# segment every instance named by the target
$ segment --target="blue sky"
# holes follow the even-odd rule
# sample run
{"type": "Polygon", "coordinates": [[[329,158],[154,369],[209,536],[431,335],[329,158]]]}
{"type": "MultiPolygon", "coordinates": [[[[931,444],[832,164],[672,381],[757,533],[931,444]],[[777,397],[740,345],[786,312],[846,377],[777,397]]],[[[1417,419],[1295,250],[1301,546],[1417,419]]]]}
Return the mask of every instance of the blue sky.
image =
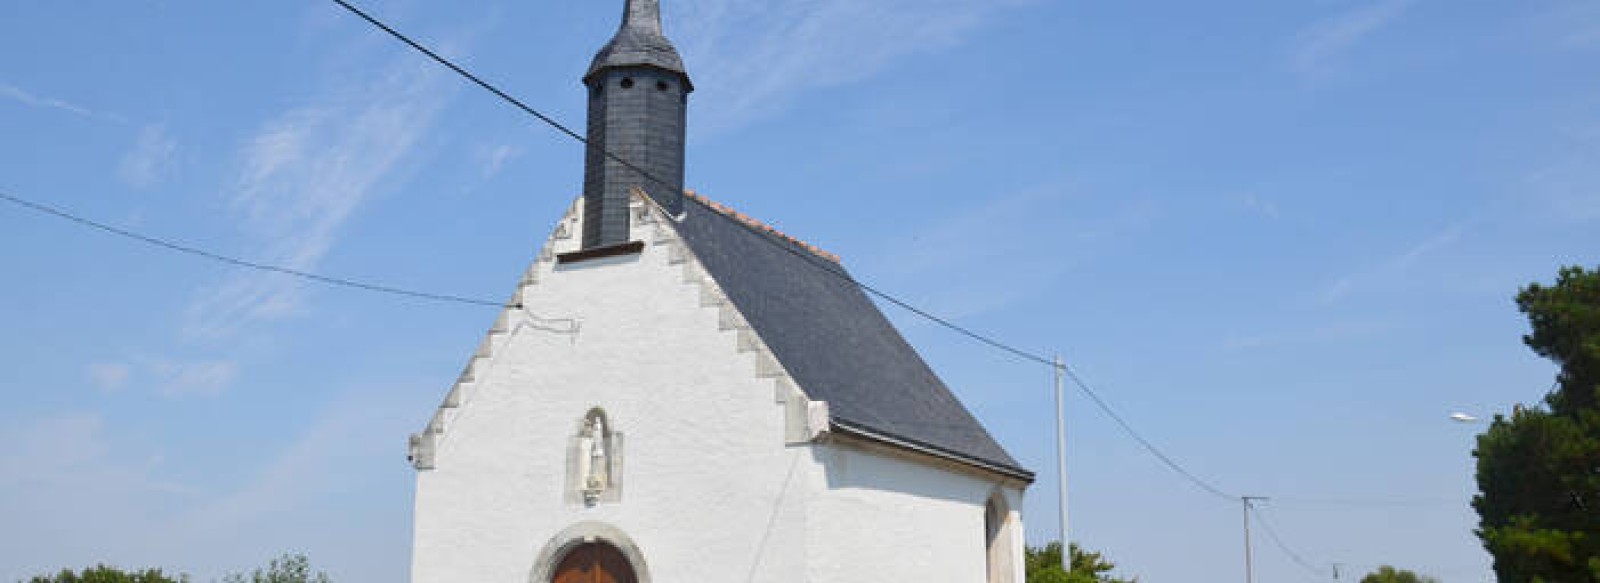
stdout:
{"type": "MultiPolygon", "coordinates": [[[[1567,264],[1600,264],[1600,6],[1588,1],[1305,0],[1208,3],[1021,0],[665,0],[666,24],[692,74],[689,186],[840,255],[860,278],[967,326],[1036,352],[1059,352],[1142,432],[1192,471],[1229,492],[1273,496],[1262,512],[1286,543],[1316,566],[1396,564],[1455,582],[1489,581],[1488,560],[1472,535],[1472,427],[1445,420],[1452,410],[1488,415],[1540,397],[1555,369],[1522,347],[1513,292],[1567,264]]],[[[1,439],[9,454],[0,476],[0,581],[97,561],[185,570],[203,581],[297,549],[346,583],[403,581],[408,565],[412,469],[404,462],[404,436],[422,426],[494,316],[493,310],[334,289],[162,252],[8,206],[0,206],[0,330],[1,439]]],[[[254,260],[421,290],[503,299],[581,184],[581,147],[475,90],[326,2],[171,2],[10,3],[0,21],[0,190],[122,226],[254,260]]],[[[1148,582],[1238,580],[1242,570],[1239,505],[1211,498],[1153,460],[1078,393],[1068,398],[1073,535],[1148,582]]],[[[407,1],[361,4],[561,120],[583,123],[582,70],[616,25],[621,2],[407,1]]],[[[1026,501],[1031,540],[1056,537],[1050,373],[891,309],[890,316],[1006,447],[1041,475],[1026,501]]],[[[1258,534],[1256,572],[1262,581],[1327,580],[1304,570],[1258,534]]]]}

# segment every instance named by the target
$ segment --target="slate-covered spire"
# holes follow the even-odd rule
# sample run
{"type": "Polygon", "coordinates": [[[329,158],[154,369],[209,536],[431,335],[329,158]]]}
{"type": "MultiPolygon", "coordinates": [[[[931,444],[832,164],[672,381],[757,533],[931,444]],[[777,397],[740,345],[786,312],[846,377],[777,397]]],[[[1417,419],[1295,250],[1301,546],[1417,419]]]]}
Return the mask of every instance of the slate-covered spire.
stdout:
{"type": "Polygon", "coordinates": [[[648,66],[679,74],[688,80],[681,58],[672,43],[664,36],[661,21],[659,0],[627,0],[624,8],[623,21],[616,34],[596,55],[585,77],[585,81],[606,68],[629,66],[648,66]]]}
{"type": "Polygon", "coordinates": [[[662,35],[659,4],[659,0],[627,0],[624,9],[624,20],[620,28],[627,29],[631,28],[652,32],[657,35],[662,35]]]}
{"type": "Polygon", "coordinates": [[[678,52],[662,31],[659,0],[626,0],[622,23],[614,36],[595,56],[583,80],[590,92],[587,137],[590,143],[585,163],[583,246],[589,248],[628,242],[629,231],[627,207],[631,190],[636,187],[648,193],[652,199],[673,214],[681,213],[683,202],[684,148],[687,96],[693,89],[678,52]],[[606,156],[606,151],[647,172],[649,177],[606,156]]]}

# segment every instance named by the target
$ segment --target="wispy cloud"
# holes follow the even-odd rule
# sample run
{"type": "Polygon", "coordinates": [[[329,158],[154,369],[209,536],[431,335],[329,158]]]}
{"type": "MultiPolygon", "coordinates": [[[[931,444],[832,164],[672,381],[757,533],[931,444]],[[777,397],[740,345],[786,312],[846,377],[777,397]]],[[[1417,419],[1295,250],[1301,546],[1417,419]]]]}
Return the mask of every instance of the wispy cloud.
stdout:
{"type": "Polygon", "coordinates": [[[1271,200],[1252,194],[1247,194],[1241,196],[1236,199],[1238,205],[1245,210],[1269,219],[1275,220],[1281,217],[1281,213],[1277,204],[1271,200]]]}
{"type": "Polygon", "coordinates": [[[1530,18],[1526,29],[1532,42],[1538,45],[1552,45],[1556,48],[1568,50],[1585,50],[1600,48],[1600,5],[1590,0],[1568,0],[1540,3],[1543,10],[1536,13],[1530,18]]]}
{"type": "Polygon", "coordinates": [[[897,250],[891,255],[874,258],[864,271],[877,274],[888,288],[926,290],[916,302],[946,317],[961,318],[983,313],[1042,292],[1085,259],[1103,251],[1105,247],[1147,228],[1157,219],[1158,209],[1143,201],[1121,201],[1108,208],[1093,208],[1092,197],[1077,196],[1065,187],[1050,185],[1022,191],[966,208],[955,209],[947,218],[932,221],[907,233],[908,243],[882,246],[897,250]],[[1038,256],[1033,251],[1045,247],[1061,249],[1050,261],[1041,263],[1027,258],[1038,256]],[[965,274],[957,283],[949,280],[952,265],[964,266],[965,274]],[[1004,225],[1005,236],[995,236],[997,225],[1004,225]],[[1071,213],[1053,211],[1073,206],[1071,213]],[[980,238],[985,244],[972,244],[980,238]]]}
{"type": "Polygon", "coordinates": [[[19,456],[0,470],[0,484],[28,480],[47,480],[54,477],[74,474],[102,457],[110,448],[101,437],[103,421],[98,415],[74,414],[42,419],[9,431],[12,435],[6,441],[19,456]]]}
{"type": "Polygon", "coordinates": [[[515,146],[508,144],[501,144],[493,147],[480,147],[477,153],[481,166],[481,179],[486,180],[491,179],[501,171],[507,162],[516,157],[520,152],[515,146]]]}
{"type": "Polygon", "coordinates": [[[1469,222],[1463,221],[1451,225],[1433,234],[1416,244],[1380,262],[1372,268],[1352,273],[1339,277],[1318,296],[1323,304],[1335,303],[1347,297],[1361,286],[1370,281],[1390,279],[1404,273],[1428,255],[1432,255],[1453,244],[1469,229],[1469,222]]]}
{"type": "Polygon", "coordinates": [[[24,483],[43,484],[58,486],[68,482],[94,483],[106,479],[125,487],[168,493],[191,492],[190,488],[155,478],[155,469],[162,461],[162,456],[150,452],[138,453],[118,451],[102,416],[91,413],[69,413],[37,419],[8,429],[0,435],[13,451],[11,462],[0,467],[0,485],[24,483]]]}
{"type": "Polygon", "coordinates": [[[35,94],[13,85],[0,82],[0,97],[26,106],[65,112],[84,117],[120,123],[126,123],[125,119],[118,115],[99,112],[80,105],[56,98],[35,94]]]}
{"type": "Polygon", "coordinates": [[[132,359],[128,362],[95,362],[86,367],[86,376],[95,388],[108,392],[119,391],[130,385],[130,381],[137,377],[140,381],[132,384],[137,387],[143,386],[164,397],[175,398],[202,396],[217,396],[231,386],[238,376],[239,368],[237,362],[226,360],[185,360],[141,357],[132,359]]]}
{"type": "Polygon", "coordinates": [[[159,393],[163,396],[173,398],[196,396],[215,396],[227,389],[237,377],[239,367],[235,362],[222,360],[202,360],[200,361],[156,361],[148,364],[152,375],[157,381],[159,393]]]}
{"type": "Polygon", "coordinates": [[[1565,44],[1570,47],[1575,48],[1586,48],[1600,46],[1600,23],[1591,28],[1579,29],[1568,34],[1565,39],[1565,44]]]}
{"type": "MultiPolygon", "coordinates": [[[[280,446],[242,464],[243,473],[180,510],[161,526],[173,539],[203,550],[206,555],[220,555],[225,566],[227,557],[260,551],[241,548],[287,548],[278,545],[288,544],[311,555],[336,562],[349,553],[358,552],[345,537],[362,534],[388,523],[354,508],[368,503],[352,504],[347,495],[370,485],[374,476],[392,476],[396,464],[403,464],[402,454],[395,454],[393,435],[403,435],[414,422],[415,412],[373,390],[342,393],[330,402],[311,410],[313,416],[305,421],[289,420],[299,427],[283,433],[280,446]],[[254,545],[217,545],[210,541],[234,536],[248,532],[254,545]],[[307,520],[328,523],[328,531],[307,534],[304,529],[307,520]]],[[[405,507],[400,497],[380,492],[378,497],[396,499],[384,509],[405,507]]],[[[254,557],[239,556],[232,563],[243,564],[254,557]]],[[[404,548],[403,538],[385,549],[404,548]]]]}
{"type": "Polygon", "coordinates": [[[817,0],[771,3],[748,0],[693,0],[668,3],[669,36],[685,41],[680,46],[690,70],[698,81],[696,131],[713,133],[742,125],[782,109],[801,92],[869,77],[897,60],[913,55],[935,53],[960,45],[992,13],[1024,2],[1020,0],[817,0]]]}
{"type": "Polygon", "coordinates": [[[1296,321],[1292,326],[1279,326],[1273,331],[1258,331],[1248,334],[1237,334],[1223,337],[1217,347],[1224,352],[1250,352],[1281,347],[1287,345],[1332,343],[1337,344],[1373,338],[1394,331],[1400,324],[1388,319],[1359,318],[1345,318],[1324,322],[1306,322],[1296,321]]]}
{"type": "Polygon", "coordinates": [[[1363,40],[1398,20],[1411,4],[1411,0],[1381,0],[1351,9],[1313,24],[1298,35],[1291,56],[1291,68],[1300,75],[1315,76],[1325,73],[1336,61],[1363,40]]]}
{"type": "Polygon", "coordinates": [[[177,147],[176,141],[167,136],[163,125],[146,125],[141,131],[134,146],[123,158],[118,169],[118,176],[127,184],[135,188],[144,189],[155,185],[163,176],[170,164],[177,147]]]}
{"type": "Polygon", "coordinates": [[[87,375],[94,386],[102,391],[117,391],[124,387],[132,372],[131,366],[123,363],[104,362],[90,364],[87,369],[87,375]]]}
{"type": "Polygon", "coordinates": [[[0,465],[0,516],[10,528],[0,531],[0,576],[13,580],[91,561],[124,564],[178,566],[199,581],[213,581],[227,571],[262,560],[261,554],[289,548],[307,552],[324,564],[339,562],[344,553],[361,551],[365,545],[350,546],[350,536],[367,536],[386,519],[365,514],[341,494],[370,483],[374,476],[387,476],[404,462],[393,444],[415,421],[415,411],[374,391],[338,393],[331,403],[310,405],[311,416],[308,420],[284,419],[280,444],[256,455],[238,454],[220,473],[207,468],[191,481],[170,477],[191,474],[203,460],[172,458],[180,467],[171,469],[162,453],[119,430],[112,420],[93,413],[68,413],[41,417],[9,419],[0,424],[0,443],[7,444],[7,463],[0,465]],[[328,527],[313,533],[305,531],[308,521],[328,527]]]}
{"type": "MultiPolygon", "coordinates": [[[[260,130],[241,146],[241,165],[231,206],[239,212],[252,245],[261,249],[252,255],[293,269],[313,271],[334,243],[340,230],[353,213],[405,169],[402,165],[432,125],[436,113],[452,92],[438,68],[406,56],[373,77],[327,97],[322,103],[291,109],[264,123],[260,130]]],[[[188,309],[184,332],[195,337],[225,336],[248,322],[279,318],[302,310],[300,282],[271,274],[241,274],[198,296],[188,309]]]]}
{"type": "Polygon", "coordinates": [[[193,490],[162,476],[162,457],[155,452],[130,444],[113,433],[100,415],[89,413],[67,413],[13,420],[0,425],[0,442],[7,444],[7,462],[0,465],[0,516],[10,528],[0,530],[0,568],[0,572],[14,579],[59,569],[65,565],[81,565],[87,556],[113,564],[135,558],[139,547],[149,541],[153,513],[162,507],[171,507],[175,496],[186,496],[193,490]],[[91,530],[79,528],[85,524],[95,524],[91,530]]]}
{"type": "Polygon", "coordinates": [[[1582,223],[1600,221],[1600,125],[1591,124],[1576,124],[1562,133],[1559,152],[1542,161],[1543,165],[1529,174],[1523,196],[1538,203],[1536,210],[1544,211],[1558,221],[1582,223]]]}
{"type": "Polygon", "coordinates": [[[358,454],[352,450],[370,444],[370,439],[357,439],[361,432],[376,425],[385,425],[394,412],[392,407],[373,407],[345,400],[331,406],[298,435],[288,435],[284,447],[271,458],[260,460],[259,471],[238,488],[224,493],[180,520],[189,527],[203,532],[224,531],[262,520],[275,513],[295,510],[299,502],[335,487],[334,481],[308,480],[310,476],[335,476],[342,460],[358,454]]]}

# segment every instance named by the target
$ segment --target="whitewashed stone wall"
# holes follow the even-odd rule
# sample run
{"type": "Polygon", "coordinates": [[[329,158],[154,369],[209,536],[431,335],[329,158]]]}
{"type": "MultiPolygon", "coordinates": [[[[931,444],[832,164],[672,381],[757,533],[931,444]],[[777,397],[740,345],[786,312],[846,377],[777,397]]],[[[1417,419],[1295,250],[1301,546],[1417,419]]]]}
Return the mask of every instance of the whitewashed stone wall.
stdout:
{"type": "MultiPolygon", "coordinates": [[[[412,441],[411,454],[417,466],[412,583],[529,583],[537,562],[558,534],[585,523],[606,525],[626,535],[641,555],[649,582],[855,582],[867,576],[875,580],[985,582],[984,506],[1000,480],[840,442],[825,435],[820,403],[807,403],[738,317],[728,310],[663,218],[641,207],[633,238],[648,242],[644,253],[558,266],[552,256],[578,248],[576,204],[524,279],[516,297],[541,317],[575,319],[577,323],[535,319],[512,310],[499,319],[427,429],[412,441]],[[589,506],[569,494],[568,450],[586,412],[602,407],[613,430],[624,434],[620,496],[589,506]]],[[[1021,583],[1020,518],[1013,512],[1009,532],[1017,538],[1014,582],[1021,583]]],[[[1020,491],[1009,487],[1004,493],[1020,508],[1020,491]]]]}
{"type": "Polygon", "coordinates": [[[847,582],[860,580],[863,565],[870,565],[872,572],[895,574],[886,580],[914,581],[989,582],[984,510],[991,495],[1003,498],[1002,546],[1014,552],[998,569],[1002,574],[995,583],[1024,583],[1021,553],[1023,534],[1020,513],[1021,489],[1010,486],[998,486],[995,479],[887,451],[881,447],[862,447],[839,439],[816,446],[816,456],[821,460],[823,481],[815,486],[809,502],[811,520],[807,524],[807,544],[811,554],[807,581],[847,582]]]}

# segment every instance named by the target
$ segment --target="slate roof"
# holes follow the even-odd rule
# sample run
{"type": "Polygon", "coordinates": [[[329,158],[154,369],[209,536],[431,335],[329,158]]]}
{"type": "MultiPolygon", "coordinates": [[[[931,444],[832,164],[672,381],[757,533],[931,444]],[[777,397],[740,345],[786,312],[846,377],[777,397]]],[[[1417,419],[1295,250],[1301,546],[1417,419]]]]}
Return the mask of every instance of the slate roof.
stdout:
{"type": "Polygon", "coordinates": [[[688,77],[681,58],[673,44],[663,35],[660,20],[658,0],[628,0],[624,10],[624,19],[616,34],[595,56],[584,78],[586,83],[602,70],[617,67],[642,66],[654,67],[681,75],[685,79],[687,88],[692,89],[692,83],[688,83],[688,77]]]}
{"type": "Polygon", "coordinates": [[[1030,481],[1034,476],[1010,456],[966,409],[858,286],[817,266],[847,273],[834,257],[691,192],[684,206],[685,217],[676,225],[682,239],[805,393],[814,400],[827,401],[834,430],[921,450],[1030,481]]]}

